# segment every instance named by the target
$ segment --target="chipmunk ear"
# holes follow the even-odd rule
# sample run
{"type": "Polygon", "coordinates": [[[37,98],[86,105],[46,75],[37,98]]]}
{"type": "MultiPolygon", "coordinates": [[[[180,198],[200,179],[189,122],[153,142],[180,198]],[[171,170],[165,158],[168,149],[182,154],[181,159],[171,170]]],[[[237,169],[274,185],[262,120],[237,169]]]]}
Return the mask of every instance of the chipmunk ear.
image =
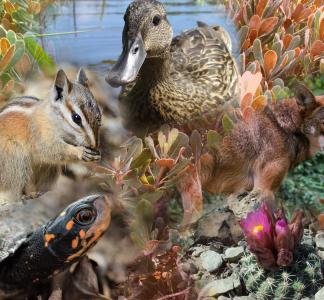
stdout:
{"type": "Polygon", "coordinates": [[[77,81],[82,85],[86,87],[90,86],[88,85],[89,81],[83,68],[80,68],[80,69],[77,76],[77,81]]]}
{"type": "Polygon", "coordinates": [[[55,101],[57,101],[63,99],[63,97],[71,92],[71,90],[72,86],[65,73],[61,68],[57,73],[54,85],[54,97],[55,101]]]}
{"type": "Polygon", "coordinates": [[[316,101],[315,97],[311,91],[303,84],[300,83],[295,86],[295,95],[297,102],[298,105],[303,111],[308,112],[312,112],[318,105],[316,101]]]}

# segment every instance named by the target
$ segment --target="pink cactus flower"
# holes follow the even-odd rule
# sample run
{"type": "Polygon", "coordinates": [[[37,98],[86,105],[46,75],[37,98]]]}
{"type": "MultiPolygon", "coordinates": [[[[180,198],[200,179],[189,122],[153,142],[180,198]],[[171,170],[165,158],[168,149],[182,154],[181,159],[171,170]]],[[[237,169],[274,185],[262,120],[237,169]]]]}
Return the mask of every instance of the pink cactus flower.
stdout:
{"type": "Polygon", "coordinates": [[[267,269],[272,269],[284,266],[289,266],[293,260],[293,250],[299,243],[301,239],[303,231],[302,220],[302,212],[295,213],[292,219],[292,222],[288,223],[282,210],[278,210],[275,215],[266,203],[262,203],[261,207],[257,210],[248,214],[246,218],[240,221],[240,225],[246,238],[250,252],[255,253],[258,263],[267,269]]]}

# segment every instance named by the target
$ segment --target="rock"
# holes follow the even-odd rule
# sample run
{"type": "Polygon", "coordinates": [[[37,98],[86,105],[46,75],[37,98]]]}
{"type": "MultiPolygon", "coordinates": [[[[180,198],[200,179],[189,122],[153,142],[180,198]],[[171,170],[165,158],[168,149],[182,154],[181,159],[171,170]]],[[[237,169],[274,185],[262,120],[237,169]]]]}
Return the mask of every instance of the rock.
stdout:
{"type": "Polygon", "coordinates": [[[220,296],[216,299],[219,300],[229,300],[232,299],[224,296],[220,296]]]}
{"type": "Polygon", "coordinates": [[[321,250],[317,251],[318,256],[323,260],[324,260],[324,251],[319,251],[321,250]]]}
{"type": "Polygon", "coordinates": [[[215,280],[206,285],[201,291],[200,294],[201,297],[204,297],[219,296],[242,286],[241,285],[239,278],[234,273],[232,276],[228,277],[229,278],[215,280]]]}
{"type": "Polygon", "coordinates": [[[303,244],[308,245],[313,247],[314,245],[314,239],[311,235],[307,234],[304,234],[303,238],[302,239],[301,244],[303,244]]]}
{"type": "Polygon", "coordinates": [[[224,256],[225,260],[231,262],[235,262],[237,261],[243,256],[244,252],[244,248],[241,246],[237,247],[233,247],[226,249],[224,256]]]}
{"type": "Polygon", "coordinates": [[[262,197],[262,191],[260,190],[252,190],[251,192],[247,192],[238,194],[233,194],[228,197],[227,198],[227,202],[230,208],[238,219],[242,219],[246,217],[249,212],[253,211],[260,206],[262,197]]]}
{"type": "Polygon", "coordinates": [[[182,271],[183,271],[188,274],[196,274],[198,272],[198,268],[192,263],[183,263],[181,266],[182,271]]]}
{"type": "Polygon", "coordinates": [[[202,264],[202,267],[205,269],[209,272],[213,272],[220,268],[223,262],[222,256],[218,253],[214,251],[208,250],[207,250],[200,255],[200,259],[202,264]]]}
{"type": "Polygon", "coordinates": [[[318,232],[320,233],[316,234],[315,238],[315,242],[318,249],[320,250],[324,250],[324,232],[318,232]]]}
{"type": "Polygon", "coordinates": [[[213,239],[221,242],[225,245],[231,245],[235,244],[243,238],[242,231],[234,215],[230,210],[225,208],[221,209],[218,208],[211,211],[199,219],[195,225],[195,239],[196,241],[213,239]]]}
{"type": "Polygon", "coordinates": [[[192,255],[192,256],[197,257],[203,252],[206,250],[202,247],[192,247],[194,248],[190,248],[193,250],[192,255]]]}
{"type": "Polygon", "coordinates": [[[232,299],[235,300],[256,300],[256,298],[252,296],[248,295],[250,296],[236,296],[232,299]]]}
{"type": "Polygon", "coordinates": [[[324,298],[324,287],[322,287],[315,295],[315,300],[323,300],[324,298]]]}

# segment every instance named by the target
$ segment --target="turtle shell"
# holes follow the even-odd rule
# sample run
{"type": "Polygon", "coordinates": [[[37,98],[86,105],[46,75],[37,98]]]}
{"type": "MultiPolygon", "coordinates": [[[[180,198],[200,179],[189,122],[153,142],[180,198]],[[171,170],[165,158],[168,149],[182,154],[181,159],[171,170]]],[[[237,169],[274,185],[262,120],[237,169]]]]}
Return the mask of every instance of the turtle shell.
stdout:
{"type": "Polygon", "coordinates": [[[13,205],[9,208],[5,210],[0,212],[0,263],[9,256],[15,253],[15,252],[23,243],[26,239],[29,234],[35,229],[40,227],[46,224],[49,219],[49,215],[47,210],[45,206],[41,202],[37,199],[28,202],[27,204],[21,204],[13,205]]]}

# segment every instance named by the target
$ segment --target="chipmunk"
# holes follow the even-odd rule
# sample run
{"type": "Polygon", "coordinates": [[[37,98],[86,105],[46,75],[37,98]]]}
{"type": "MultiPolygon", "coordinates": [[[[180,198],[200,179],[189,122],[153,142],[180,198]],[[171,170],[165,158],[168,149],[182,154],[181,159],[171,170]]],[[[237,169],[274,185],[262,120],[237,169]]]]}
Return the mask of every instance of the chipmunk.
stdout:
{"type": "Polygon", "coordinates": [[[83,161],[87,162],[100,160],[100,153],[97,149],[99,142],[99,130],[101,123],[101,112],[92,94],[88,88],[88,80],[84,71],[80,69],[76,81],[70,82],[63,70],[58,71],[49,98],[43,101],[33,97],[21,97],[11,100],[0,112],[0,206],[20,199],[25,195],[29,195],[35,192],[47,191],[59,175],[62,165],[70,162],[83,161]]]}
{"type": "Polygon", "coordinates": [[[274,203],[274,194],[289,171],[300,163],[314,155],[319,151],[324,151],[324,103],[317,102],[313,94],[303,84],[298,84],[295,88],[295,99],[289,99],[283,100],[272,106],[268,106],[262,111],[256,111],[248,120],[237,123],[230,134],[224,138],[222,145],[216,149],[214,153],[204,154],[201,159],[201,178],[203,189],[215,194],[226,194],[257,189],[261,190],[265,200],[274,203]]]}

